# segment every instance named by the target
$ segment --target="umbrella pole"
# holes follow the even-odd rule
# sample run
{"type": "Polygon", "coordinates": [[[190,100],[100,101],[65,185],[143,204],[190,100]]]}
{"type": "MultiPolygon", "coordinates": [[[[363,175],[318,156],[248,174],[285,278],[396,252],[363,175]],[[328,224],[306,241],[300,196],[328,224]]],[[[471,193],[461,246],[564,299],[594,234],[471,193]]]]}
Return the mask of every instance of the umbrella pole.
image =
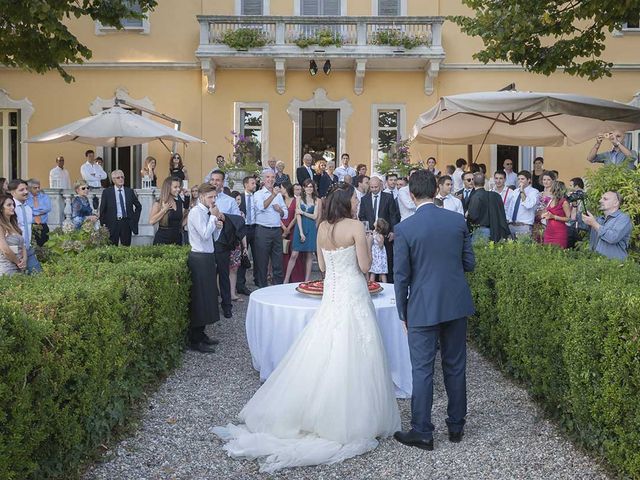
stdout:
{"type": "Polygon", "coordinates": [[[487,131],[480,146],[473,163],[477,163],[476,162],[489,134],[498,120],[498,117],[496,117],[490,127],[487,131]]]}

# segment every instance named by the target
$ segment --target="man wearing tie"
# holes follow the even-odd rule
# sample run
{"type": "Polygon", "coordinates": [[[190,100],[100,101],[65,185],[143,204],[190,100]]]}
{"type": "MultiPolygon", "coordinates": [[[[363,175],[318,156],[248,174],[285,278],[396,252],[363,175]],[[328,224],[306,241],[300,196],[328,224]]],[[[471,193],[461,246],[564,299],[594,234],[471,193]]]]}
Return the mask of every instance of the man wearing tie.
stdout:
{"type": "Polygon", "coordinates": [[[473,173],[468,172],[463,175],[463,189],[456,192],[456,196],[462,201],[464,212],[466,213],[468,208],[471,197],[474,193],[473,173]]]}
{"type": "MultiPolygon", "coordinates": [[[[254,201],[253,196],[256,190],[257,183],[255,178],[247,176],[243,180],[244,191],[241,197],[240,211],[245,215],[246,237],[246,241],[251,250],[252,256],[255,256],[255,231],[256,227],[254,201]]],[[[236,288],[237,294],[250,295],[251,291],[246,285],[246,274],[247,268],[241,265],[238,269],[236,288]]],[[[253,267],[254,282],[257,286],[257,272],[255,266],[255,257],[254,259],[254,269],[253,267]]]]}
{"type": "Polygon", "coordinates": [[[305,154],[303,157],[303,166],[298,167],[296,170],[296,177],[298,184],[302,185],[306,179],[314,180],[315,173],[311,167],[313,161],[313,157],[309,154],[305,154]]]}
{"type": "Polygon", "coordinates": [[[107,227],[110,233],[110,241],[115,245],[121,244],[125,246],[130,246],[132,233],[138,235],[138,224],[142,207],[134,191],[130,188],[124,186],[125,177],[122,170],[114,170],[111,174],[111,178],[114,185],[105,189],[102,194],[100,205],[100,220],[101,224],[107,227]]]}
{"type": "Polygon", "coordinates": [[[31,245],[33,213],[31,208],[26,204],[29,193],[27,182],[20,179],[14,179],[9,183],[8,188],[9,194],[13,197],[15,204],[15,212],[18,218],[18,223],[23,235],[27,252],[27,262],[26,271],[28,274],[41,272],[42,269],[36,256],[35,251],[31,245]]]}
{"type": "Polygon", "coordinates": [[[378,177],[374,176],[370,178],[369,187],[369,192],[362,197],[359,210],[359,220],[369,222],[369,229],[373,231],[375,223],[378,218],[382,218],[387,221],[390,227],[390,232],[385,240],[385,248],[387,255],[387,262],[389,273],[387,278],[389,283],[393,283],[393,277],[391,273],[393,270],[393,231],[394,227],[400,220],[397,205],[392,194],[388,193],[382,191],[382,180],[378,177]]]}

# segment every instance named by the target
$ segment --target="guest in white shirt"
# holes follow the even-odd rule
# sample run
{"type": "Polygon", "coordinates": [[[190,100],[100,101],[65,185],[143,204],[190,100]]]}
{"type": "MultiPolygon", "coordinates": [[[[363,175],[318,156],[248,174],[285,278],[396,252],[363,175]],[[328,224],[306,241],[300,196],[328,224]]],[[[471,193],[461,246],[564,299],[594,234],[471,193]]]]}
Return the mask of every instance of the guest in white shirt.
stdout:
{"type": "Polygon", "coordinates": [[[32,231],[33,213],[27,202],[29,191],[27,183],[23,180],[19,179],[14,179],[9,182],[8,190],[10,195],[13,197],[15,205],[15,212],[18,218],[18,223],[21,230],[27,251],[27,260],[26,273],[37,273],[42,271],[41,266],[35,254],[35,251],[31,245],[32,231]]]}
{"type": "Polygon", "coordinates": [[[254,259],[254,267],[257,271],[258,288],[267,287],[267,272],[269,260],[271,260],[273,279],[273,284],[281,284],[284,278],[283,274],[281,220],[288,218],[288,210],[280,191],[280,187],[275,187],[275,173],[265,170],[262,175],[264,187],[253,195],[256,227],[256,233],[254,259]]]}
{"type": "Polygon", "coordinates": [[[369,187],[370,177],[363,175],[359,175],[355,177],[355,188],[356,196],[359,203],[363,196],[368,193],[369,187]]]}
{"type": "Polygon", "coordinates": [[[510,159],[505,159],[503,163],[503,168],[505,173],[506,179],[505,183],[507,187],[515,189],[519,184],[519,174],[513,171],[513,161],[510,159]]]}
{"type": "Polygon", "coordinates": [[[508,222],[510,222],[513,210],[513,206],[517,196],[516,192],[506,186],[506,176],[505,171],[499,170],[494,173],[494,185],[493,191],[501,196],[503,203],[506,217],[508,222]]]}
{"type": "MultiPolygon", "coordinates": [[[[409,189],[409,185],[408,184],[399,189],[398,196],[398,204],[401,221],[406,219],[413,215],[416,210],[416,206],[411,196],[409,189]]],[[[414,172],[418,171],[418,169],[411,169],[409,173],[409,179],[414,172]]]]}
{"type": "Polygon", "coordinates": [[[69,171],[64,169],[64,164],[65,160],[63,156],[57,156],[56,159],[56,167],[50,170],[49,179],[50,188],[68,189],[72,189],[70,178],[69,171]]]}
{"type": "Polygon", "coordinates": [[[509,220],[510,224],[510,230],[514,238],[531,235],[537,208],[539,191],[531,186],[531,175],[529,171],[524,170],[518,173],[518,188],[515,192],[516,196],[509,220]]]}
{"type": "Polygon", "coordinates": [[[85,155],[87,160],[81,167],[81,176],[87,183],[90,188],[101,188],[101,180],[107,179],[107,174],[100,165],[97,164],[95,158],[95,154],[93,150],[86,150],[85,155]]]}
{"type": "Polygon", "coordinates": [[[214,280],[216,269],[214,241],[219,237],[223,226],[222,222],[217,218],[220,213],[215,204],[216,192],[215,188],[207,183],[199,186],[199,201],[190,211],[188,217],[188,233],[191,250],[188,260],[192,283],[190,308],[189,343],[192,349],[205,353],[214,353],[214,345],[219,342],[208,337],[205,332],[205,326],[219,321],[217,284],[214,280]]]}
{"type": "Polygon", "coordinates": [[[464,174],[464,169],[467,164],[466,160],[460,157],[456,162],[456,168],[452,176],[453,186],[452,191],[457,192],[465,187],[462,178],[464,174]]]}
{"type": "MultiPolygon", "coordinates": [[[[248,176],[243,179],[244,192],[242,194],[240,205],[239,207],[245,218],[245,222],[246,242],[251,251],[251,255],[255,257],[255,230],[256,226],[255,219],[255,208],[254,195],[257,183],[254,177],[248,176]]],[[[247,268],[241,265],[238,270],[236,289],[237,294],[249,295],[251,291],[246,285],[246,274],[247,268]]],[[[255,268],[253,270],[254,282],[257,286],[257,276],[255,268]]]]}
{"type": "Polygon", "coordinates": [[[387,193],[391,193],[396,201],[398,197],[398,192],[397,183],[398,177],[396,173],[390,173],[385,176],[386,183],[386,187],[383,191],[387,193]]]}
{"type": "Polygon", "coordinates": [[[442,200],[443,204],[443,208],[464,215],[464,209],[461,201],[451,193],[452,187],[453,185],[451,177],[447,175],[443,175],[438,180],[438,193],[436,197],[442,200]]]}
{"type": "Polygon", "coordinates": [[[350,175],[352,179],[356,177],[357,173],[355,169],[349,165],[350,157],[348,153],[343,153],[341,156],[341,165],[333,173],[338,177],[338,181],[344,181],[344,177],[347,175],[350,175]]]}

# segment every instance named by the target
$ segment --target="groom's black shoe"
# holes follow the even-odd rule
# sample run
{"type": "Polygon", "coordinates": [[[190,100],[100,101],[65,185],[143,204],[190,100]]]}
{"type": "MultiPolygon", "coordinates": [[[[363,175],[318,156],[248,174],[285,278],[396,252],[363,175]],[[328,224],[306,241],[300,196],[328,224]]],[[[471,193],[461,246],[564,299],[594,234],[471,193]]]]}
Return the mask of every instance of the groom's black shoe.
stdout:
{"type": "Polygon", "coordinates": [[[190,348],[193,350],[198,351],[202,353],[214,353],[215,349],[213,345],[208,345],[202,341],[198,342],[194,342],[190,344],[190,348]]]}
{"type": "Polygon", "coordinates": [[[464,433],[462,430],[458,432],[455,432],[449,431],[449,441],[454,443],[458,443],[461,442],[464,433]]]}
{"type": "Polygon", "coordinates": [[[415,447],[426,450],[431,451],[434,449],[433,439],[428,440],[413,430],[407,432],[399,431],[394,433],[394,438],[399,442],[405,445],[415,447]]]}
{"type": "Polygon", "coordinates": [[[201,341],[206,344],[209,345],[215,345],[219,344],[219,340],[210,338],[210,337],[205,334],[201,341]]]}

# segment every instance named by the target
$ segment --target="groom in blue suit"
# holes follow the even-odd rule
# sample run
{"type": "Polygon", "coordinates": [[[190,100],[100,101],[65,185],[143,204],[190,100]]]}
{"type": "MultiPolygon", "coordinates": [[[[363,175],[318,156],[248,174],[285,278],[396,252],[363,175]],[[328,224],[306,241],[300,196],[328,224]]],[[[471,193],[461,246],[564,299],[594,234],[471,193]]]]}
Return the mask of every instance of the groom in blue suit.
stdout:
{"type": "Polygon", "coordinates": [[[474,269],[475,259],[467,226],[463,216],[433,205],[437,189],[436,177],[430,172],[421,169],[410,177],[409,188],[412,198],[417,206],[415,214],[395,226],[394,257],[394,284],[398,314],[407,327],[413,382],[411,431],[396,432],[394,437],[403,444],[432,451],[434,424],[430,421],[433,398],[433,375],[438,339],[440,344],[445,387],[448,396],[447,423],[450,441],[459,442],[462,438],[467,406],[466,397],[466,341],[467,317],[475,312],[470,290],[464,274],[474,269]]]}

